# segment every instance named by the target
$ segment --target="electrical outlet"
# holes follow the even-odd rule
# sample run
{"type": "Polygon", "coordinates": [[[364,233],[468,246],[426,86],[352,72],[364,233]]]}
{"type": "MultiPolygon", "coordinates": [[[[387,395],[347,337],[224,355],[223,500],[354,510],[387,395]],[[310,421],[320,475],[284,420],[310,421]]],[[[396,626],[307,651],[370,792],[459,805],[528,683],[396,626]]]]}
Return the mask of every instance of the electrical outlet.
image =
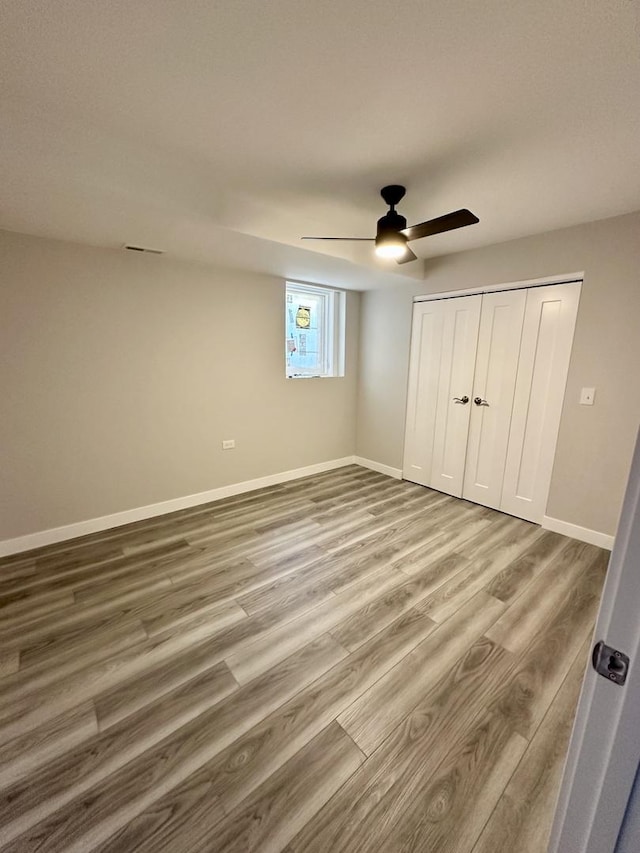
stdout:
{"type": "Polygon", "coordinates": [[[580,405],[593,405],[595,397],[595,388],[585,388],[587,387],[581,389],[580,400],[580,405]]]}
{"type": "Polygon", "coordinates": [[[223,450],[235,449],[235,440],[231,439],[228,440],[223,440],[222,442],[222,446],[223,450]]]}

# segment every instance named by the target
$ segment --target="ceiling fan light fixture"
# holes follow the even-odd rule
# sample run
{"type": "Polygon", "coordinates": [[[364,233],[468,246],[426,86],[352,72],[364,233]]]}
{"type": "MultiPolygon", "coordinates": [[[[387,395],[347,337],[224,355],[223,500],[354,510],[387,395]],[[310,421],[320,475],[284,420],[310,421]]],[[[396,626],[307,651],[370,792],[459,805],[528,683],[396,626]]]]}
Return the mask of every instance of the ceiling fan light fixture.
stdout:
{"type": "Polygon", "coordinates": [[[397,232],[387,232],[377,236],[375,240],[375,252],[378,257],[389,259],[397,259],[403,256],[406,251],[407,245],[407,238],[404,234],[397,232]]]}
{"type": "Polygon", "coordinates": [[[406,218],[395,210],[395,206],[401,201],[405,194],[405,187],[400,185],[388,185],[381,189],[380,194],[389,207],[388,212],[377,221],[377,234],[376,238],[324,236],[320,237],[301,237],[302,240],[356,241],[375,242],[375,253],[378,257],[395,260],[400,265],[419,259],[409,246],[409,242],[474,224],[480,221],[478,217],[466,208],[408,227],[406,218]]]}

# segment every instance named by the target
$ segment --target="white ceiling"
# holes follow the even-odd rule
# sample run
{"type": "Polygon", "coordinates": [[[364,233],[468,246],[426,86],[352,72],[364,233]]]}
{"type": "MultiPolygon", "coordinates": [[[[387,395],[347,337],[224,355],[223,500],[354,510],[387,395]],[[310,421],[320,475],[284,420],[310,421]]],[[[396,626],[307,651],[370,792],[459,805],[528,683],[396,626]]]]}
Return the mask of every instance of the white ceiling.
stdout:
{"type": "Polygon", "coordinates": [[[373,260],[370,244],[300,243],[301,234],[373,236],[376,220],[386,209],[377,192],[385,183],[404,183],[409,191],[400,208],[411,224],[466,206],[480,217],[479,225],[412,243],[415,253],[426,258],[640,209],[640,4],[633,0],[293,0],[4,0],[0,4],[0,71],[2,91],[0,227],[101,245],[139,244],[163,249],[174,255],[365,289],[424,275],[421,261],[401,266],[373,260]]]}

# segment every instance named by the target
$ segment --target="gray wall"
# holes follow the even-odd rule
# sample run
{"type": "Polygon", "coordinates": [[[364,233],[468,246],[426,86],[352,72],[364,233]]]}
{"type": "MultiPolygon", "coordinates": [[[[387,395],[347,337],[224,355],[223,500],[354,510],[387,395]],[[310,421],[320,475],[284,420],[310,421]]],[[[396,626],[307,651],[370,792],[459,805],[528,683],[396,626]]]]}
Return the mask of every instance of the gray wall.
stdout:
{"type": "Polygon", "coordinates": [[[607,534],[614,535],[640,415],[640,213],[636,213],[447,256],[427,263],[426,281],[404,285],[393,291],[371,291],[364,294],[361,317],[361,341],[357,452],[360,456],[397,468],[402,466],[403,440],[412,299],[414,295],[474,287],[581,271],[585,274],[547,511],[550,516],[607,534]],[[593,408],[577,405],[581,386],[596,386],[596,400],[593,408]]]}
{"type": "Polygon", "coordinates": [[[281,279],[249,273],[228,272],[158,257],[90,247],[0,232],[0,535],[1,540],[353,454],[355,446],[359,293],[347,295],[346,377],[320,380],[286,380],[284,374],[284,284],[281,279]],[[222,452],[221,440],[234,437],[237,449],[222,452]]]}
{"type": "Polygon", "coordinates": [[[363,294],[359,379],[356,385],[359,294],[348,293],[347,376],[343,379],[293,381],[283,378],[283,281],[251,273],[229,272],[177,261],[0,232],[0,540],[356,453],[393,467],[401,467],[412,296],[584,270],[585,276],[547,514],[604,533],[614,534],[640,412],[640,212],[429,261],[426,280],[363,294]],[[577,403],[580,386],[597,387],[596,406],[583,408],[577,403]],[[221,439],[236,438],[237,450],[222,453],[221,439]]]}

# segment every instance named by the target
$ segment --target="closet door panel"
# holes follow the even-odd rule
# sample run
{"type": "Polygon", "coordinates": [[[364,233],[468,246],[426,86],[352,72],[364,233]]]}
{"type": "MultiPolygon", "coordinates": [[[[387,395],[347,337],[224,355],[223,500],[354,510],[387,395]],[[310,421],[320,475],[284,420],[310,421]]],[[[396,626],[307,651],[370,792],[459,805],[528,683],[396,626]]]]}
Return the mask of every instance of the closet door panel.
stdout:
{"type": "Polygon", "coordinates": [[[481,300],[481,295],[418,303],[414,306],[403,473],[404,478],[457,496],[461,496],[469,418],[470,403],[455,403],[454,398],[471,397],[481,300]]]}
{"type": "Polygon", "coordinates": [[[522,339],[521,355],[516,383],[512,423],[507,456],[501,510],[540,524],[545,511],[550,482],[571,351],[581,285],[576,283],[534,288],[528,291],[522,339]]]}
{"type": "Polygon", "coordinates": [[[514,396],[526,299],[526,290],[514,290],[483,295],[473,395],[464,481],[463,497],[493,508],[500,508],[514,396]],[[476,399],[483,401],[477,405],[476,399]]]}
{"type": "Polygon", "coordinates": [[[465,403],[459,403],[456,399],[470,398],[473,385],[482,297],[478,295],[442,301],[446,316],[444,328],[441,367],[437,401],[431,483],[432,487],[457,497],[462,495],[469,425],[472,404],[470,399],[465,403]]]}
{"type": "Polygon", "coordinates": [[[426,486],[430,485],[437,408],[434,404],[438,394],[445,314],[440,308],[440,302],[416,303],[414,310],[412,330],[407,413],[403,467],[403,478],[426,486]]]}

